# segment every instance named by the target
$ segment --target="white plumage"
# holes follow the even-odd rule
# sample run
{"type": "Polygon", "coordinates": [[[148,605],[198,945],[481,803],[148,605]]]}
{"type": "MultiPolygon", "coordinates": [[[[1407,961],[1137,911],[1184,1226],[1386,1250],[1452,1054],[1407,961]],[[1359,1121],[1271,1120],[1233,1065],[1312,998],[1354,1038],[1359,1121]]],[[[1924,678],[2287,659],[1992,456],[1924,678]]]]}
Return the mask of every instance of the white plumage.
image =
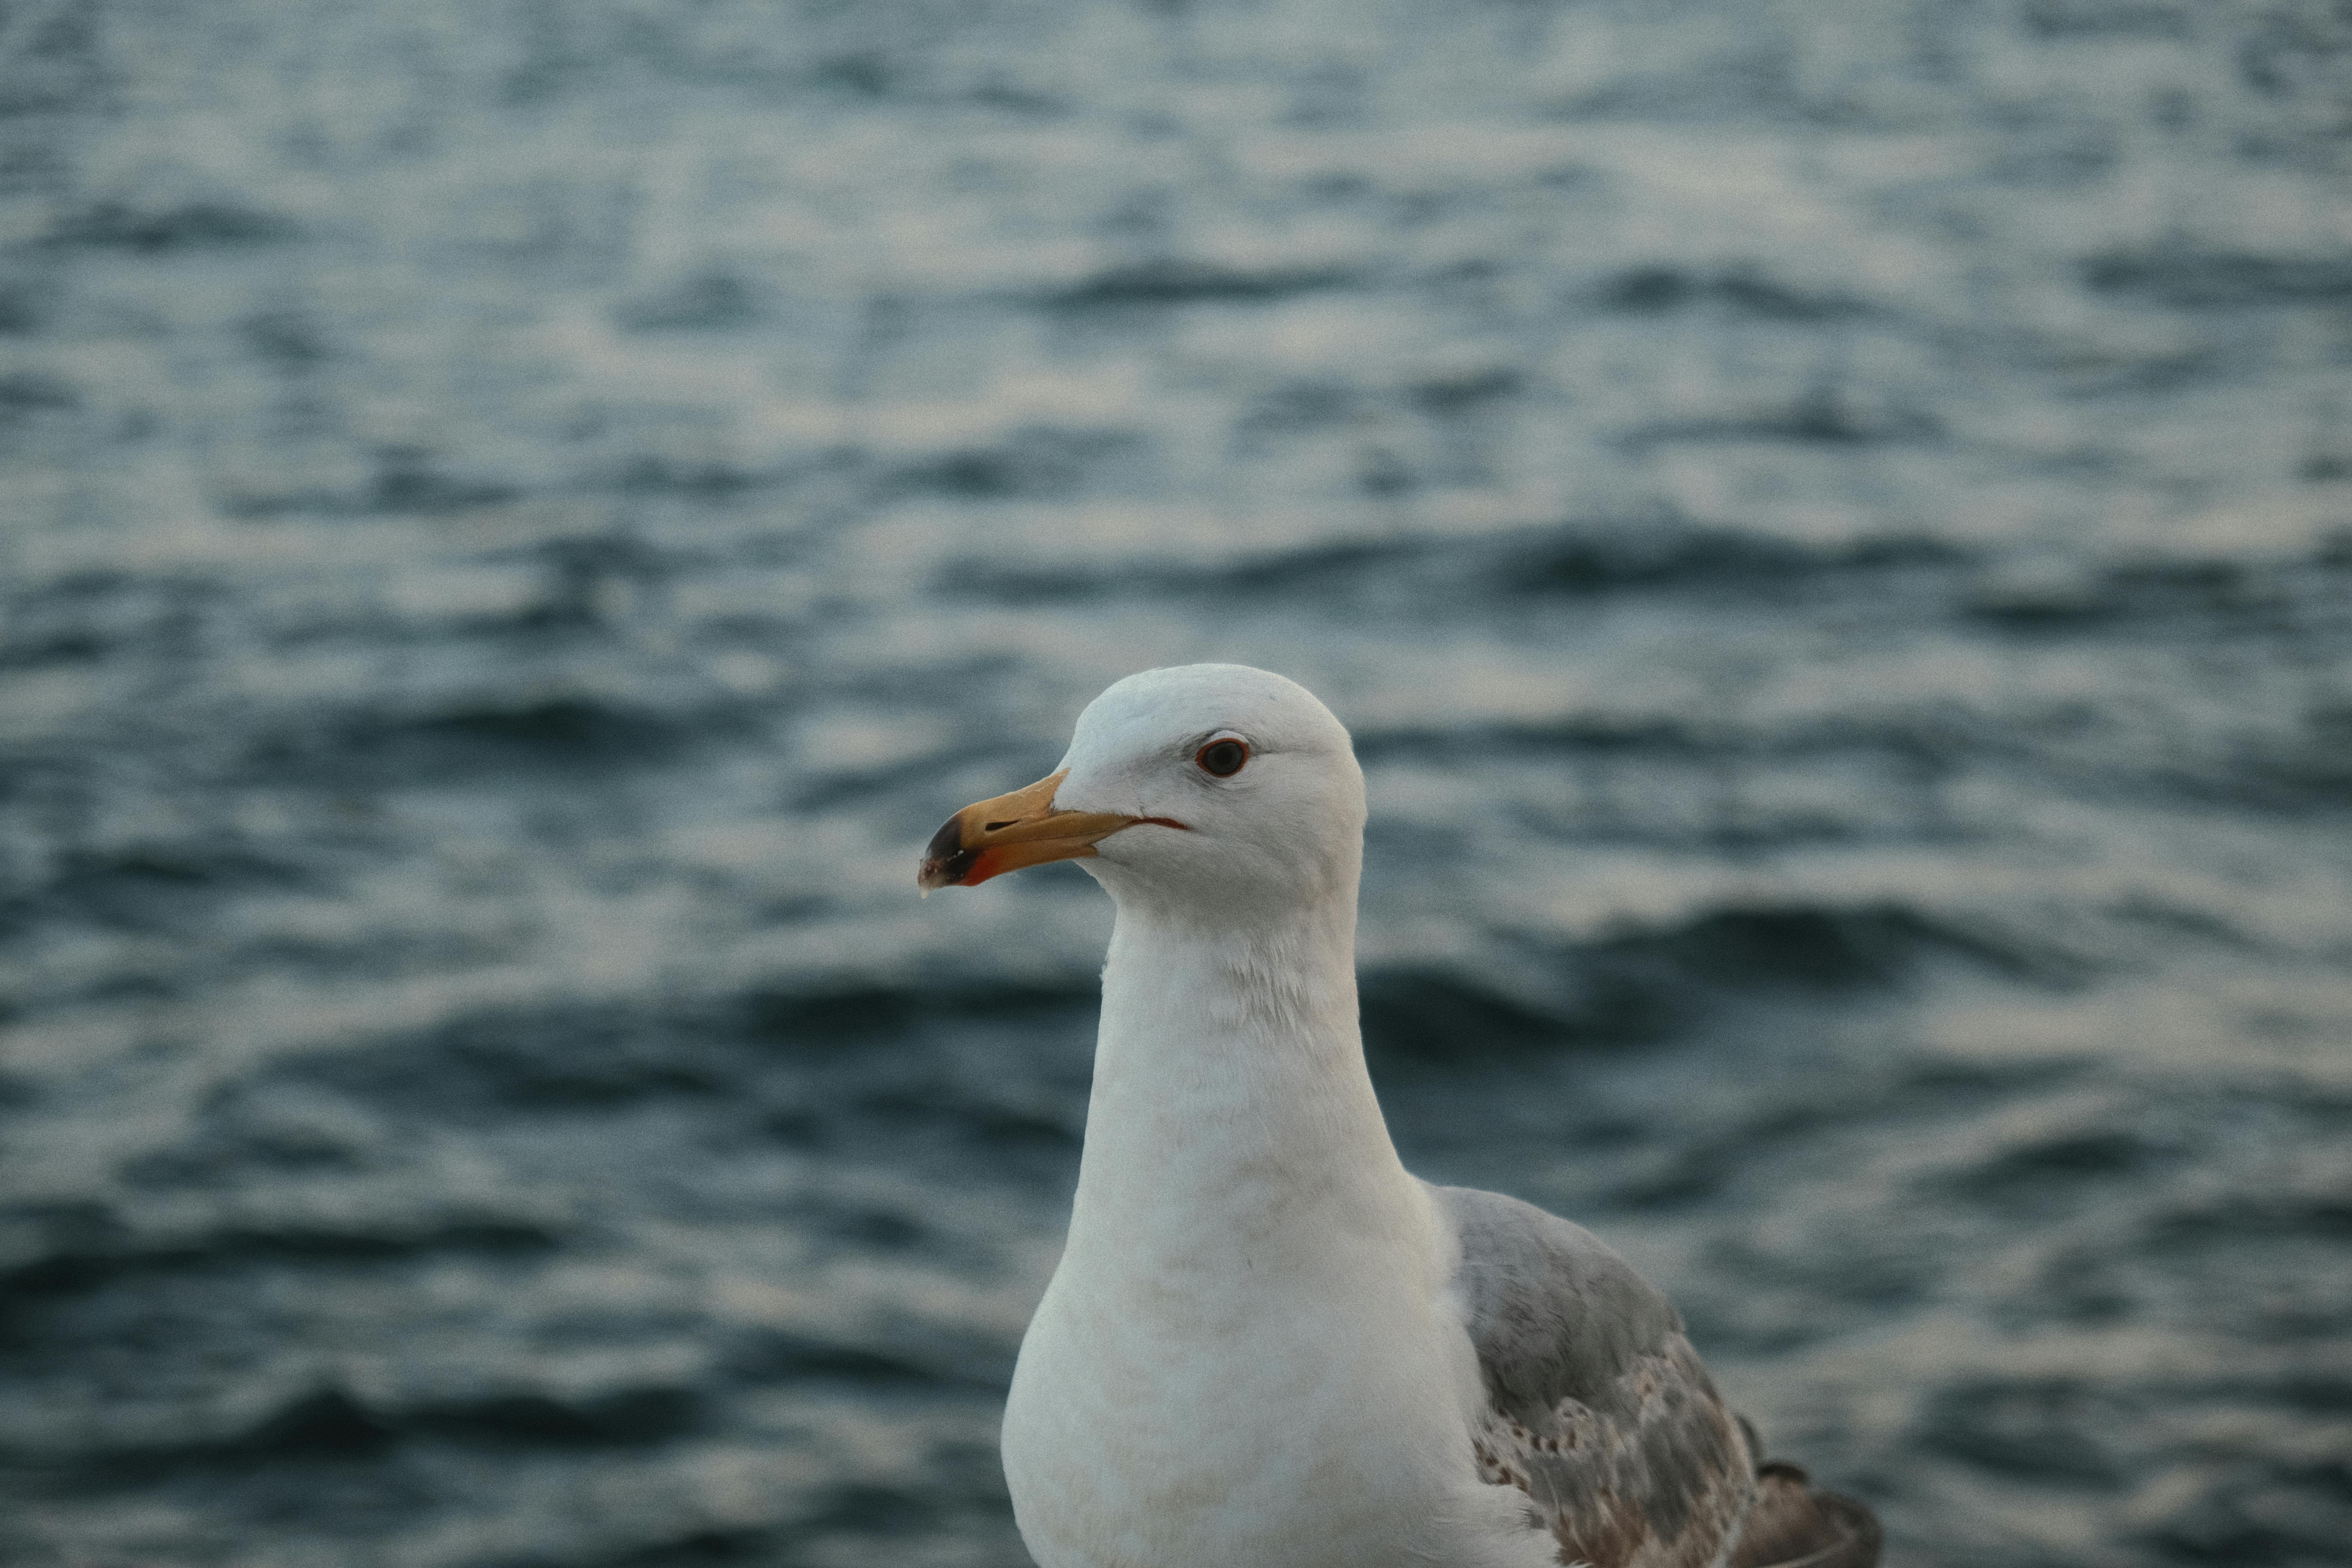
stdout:
{"type": "Polygon", "coordinates": [[[1024,1340],[1005,1416],[1003,1454],[1021,1532],[1042,1568],[1533,1568],[1567,1562],[1683,1568],[1790,1560],[1846,1568],[1875,1561],[1875,1527],[1858,1505],[1806,1491],[1800,1471],[1756,1465],[1741,1426],[1722,1406],[1666,1301],[1589,1233],[1507,1198],[1429,1186],[1402,1169],[1372,1092],[1359,1035],[1353,948],[1365,797],[1346,731],[1308,692],[1282,678],[1240,666],[1150,670],[1114,685],[1084,712],[1060,771],[1035,786],[967,808],[940,831],[919,879],[928,889],[1054,858],[1078,858],[1117,901],[1085,1149],[1066,1252],[1024,1340]],[[1758,1556],[1736,1544],[1758,1497],[1799,1550],[1758,1556]]]}

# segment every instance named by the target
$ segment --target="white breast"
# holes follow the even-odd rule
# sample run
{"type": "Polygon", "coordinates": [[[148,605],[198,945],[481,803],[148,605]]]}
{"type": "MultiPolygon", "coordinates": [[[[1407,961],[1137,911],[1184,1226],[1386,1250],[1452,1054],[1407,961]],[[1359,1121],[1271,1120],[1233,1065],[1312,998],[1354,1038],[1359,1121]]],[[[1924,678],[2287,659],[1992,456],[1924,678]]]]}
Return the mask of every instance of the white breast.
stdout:
{"type": "Polygon", "coordinates": [[[1024,1342],[1004,1423],[1003,1452],[1019,1525],[1042,1568],[1360,1568],[1550,1563],[1548,1538],[1530,1532],[1520,1497],[1476,1478],[1467,1428],[1477,1377],[1474,1355],[1444,1286],[1452,1260],[1426,1200],[1408,1178],[1384,1226],[1340,1230],[1300,1205],[1258,1204],[1235,1192],[1188,1236],[1122,1237],[1114,1247],[1075,1237],[1024,1342]],[[1257,1214],[1249,1239],[1236,1254],[1234,1215],[1257,1214]]]}

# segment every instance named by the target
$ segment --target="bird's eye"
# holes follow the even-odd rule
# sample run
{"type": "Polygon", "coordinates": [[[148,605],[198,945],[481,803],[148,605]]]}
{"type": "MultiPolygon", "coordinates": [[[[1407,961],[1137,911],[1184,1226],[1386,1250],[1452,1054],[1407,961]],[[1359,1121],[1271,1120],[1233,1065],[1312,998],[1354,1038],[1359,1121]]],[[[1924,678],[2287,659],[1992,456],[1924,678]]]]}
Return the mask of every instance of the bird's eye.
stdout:
{"type": "Polygon", "coordinates": [[[1196,753],[1195,762],[1204,772],[1220,778],[1231,776],[1240,771],[1251,755],[1246,743],[1237,740],[1224,739],[1206,744],[1196,753]]]}

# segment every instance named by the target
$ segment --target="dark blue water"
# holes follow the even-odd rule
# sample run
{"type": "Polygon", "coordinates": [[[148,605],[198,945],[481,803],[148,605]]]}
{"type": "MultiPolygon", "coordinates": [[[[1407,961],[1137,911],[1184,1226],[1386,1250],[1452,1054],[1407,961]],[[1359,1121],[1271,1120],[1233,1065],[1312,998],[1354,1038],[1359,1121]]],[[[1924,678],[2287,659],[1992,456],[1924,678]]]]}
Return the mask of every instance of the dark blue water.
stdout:
{"type": "Polygon", "coordinates": [[[918,903],[919,847],[950,809],[1037,777],[1099,687],[1150,664],[1234,658],[1306,681],[1355,729],[1371,787],[1365,1022],[1392,1125],[1419,1172],[1517,1193],[1591,1223],[1675,1294],[1727,1389],[1783,1450],[1879,1509],[1904,1565],[2327,1564],[2352,1560],[2352,16],[2320,0],[1370,5],[60,3],[0,7],[0,1561],[47,1566],[1015,1565],[992,1445],[1001,1393],[1074,1179],[1106,905],[1066,867],[918,903]]]}

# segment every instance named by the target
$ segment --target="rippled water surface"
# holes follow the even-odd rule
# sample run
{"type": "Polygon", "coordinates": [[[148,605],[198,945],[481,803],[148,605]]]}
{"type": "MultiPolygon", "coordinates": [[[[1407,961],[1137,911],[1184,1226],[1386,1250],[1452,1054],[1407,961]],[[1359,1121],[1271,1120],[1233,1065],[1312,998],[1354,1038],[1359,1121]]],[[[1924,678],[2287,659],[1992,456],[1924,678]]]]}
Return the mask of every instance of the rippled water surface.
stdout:
{"type": "Polygon", "coordinates": [[[2352,14],[2323,0],[1599,0],[1575,5],[371,3],[63,4],[0,5],[0,1555],[33,1565],[1019,1564],[993,1436],[1017,1335],[1053,1262],[1080,1135],[1105,903],[1066,867],[918,904],[914,856],[951,808],[1038,776],[1094,690],[1148,664],[1238,658],[1305,680],[1352,725],[1370,774],[1366,1027],[1397,1137],[1423,1174],[1507,1189],[1591,1222],[1675,1293],[1729,1391],[1784,1450],[1882,1511],[1898,1565],[2341,1564],[2352,1526],[2352,14]]]}

